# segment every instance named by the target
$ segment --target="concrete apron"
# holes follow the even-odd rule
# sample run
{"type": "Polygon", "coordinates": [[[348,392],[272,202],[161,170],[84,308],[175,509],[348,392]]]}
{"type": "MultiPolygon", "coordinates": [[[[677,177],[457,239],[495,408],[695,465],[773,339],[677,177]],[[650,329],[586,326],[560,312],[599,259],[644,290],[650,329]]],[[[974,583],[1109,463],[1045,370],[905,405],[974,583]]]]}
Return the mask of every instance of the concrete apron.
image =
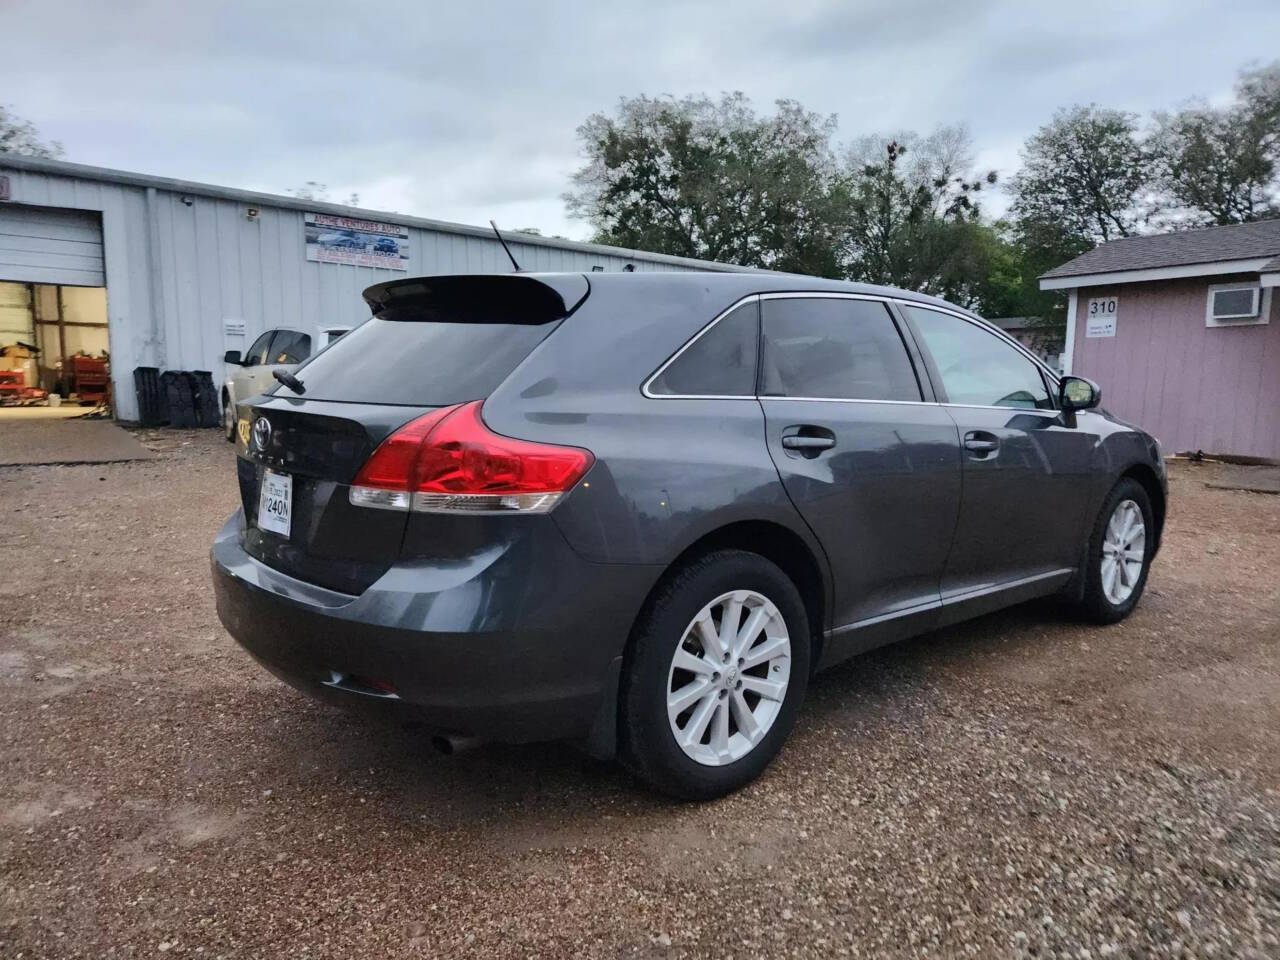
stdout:
{"type": "Polygon", "coordinates": [[[0,467],[54,464],[95,464],[150,459],[155,455],[143,446],[129,433],[108,420],[37,420],[21,419],[7,420],[0,417],[0,467]]]}

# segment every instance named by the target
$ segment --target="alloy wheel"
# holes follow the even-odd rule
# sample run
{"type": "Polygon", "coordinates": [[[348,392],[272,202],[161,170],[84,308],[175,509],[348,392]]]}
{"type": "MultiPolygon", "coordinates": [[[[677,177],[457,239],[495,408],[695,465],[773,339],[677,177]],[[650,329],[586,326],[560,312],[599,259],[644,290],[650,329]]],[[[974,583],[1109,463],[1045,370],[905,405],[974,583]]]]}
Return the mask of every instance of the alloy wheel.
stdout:
{"type": "Polygon", "coordinates": [[[1119,606],[1130,598],[1141,577],[1145,558],[1145,524],[1141,509],[1135,501],[1127,499],[1117,504],[1108,522],[1103,539],[1101,563],[1101,583],[1104,595],[1111,604],[1119,606]]]}
{"type": "Polygon", "coordinates": [[[790,677],[791,643],[786,623],[776,606],[766,596],[751,590],[737,590],[721,595],[703,607],[686,628],[674,653],[668,677],[667,708],[671,731],[685,755],[706,766],[723,766],[744,757],[764,739],[783,706],[790,677]]]}

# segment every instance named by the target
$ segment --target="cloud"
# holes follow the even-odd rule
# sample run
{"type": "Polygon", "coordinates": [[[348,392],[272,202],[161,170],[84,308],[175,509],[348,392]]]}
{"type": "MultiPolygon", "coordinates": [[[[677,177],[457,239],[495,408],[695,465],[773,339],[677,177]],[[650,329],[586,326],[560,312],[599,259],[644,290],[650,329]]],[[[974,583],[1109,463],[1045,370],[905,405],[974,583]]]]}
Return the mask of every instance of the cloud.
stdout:
{"type": "Polygon", "coordinates": [[[584,238],[587,226],[566,219],[561,197],[579,160],[575,129],[590,112],[611,110],[623,95],[744,90],[763,110],[783,96],[839,117],[841,137],[967,121],[975,136],[980,163],[1012,173],[1021,142],[1058,107],[1091,100],[1144,113],[1197,95],[1221,99],[1246,60],[1272,60],[1280,16],[1275,0],[1241,0],[1228,15],[1208,0],[1141,0],[1119,7],[1094,0],[1048,5],[1001,0],[948,3],[941,0],[817,0],[710,2],[655,0],[644,5],[492,2],[354,4],[345,2],[178,4],[167,2],[70,3],[57,0],[9,0],[4,18],[13,38],[0,65],[0,97],[66,147],[70,160],[278,192],[312,179],[328,184],[333,197],[357,191],[366,205],[479,224],[488,219],[584,238]]]}

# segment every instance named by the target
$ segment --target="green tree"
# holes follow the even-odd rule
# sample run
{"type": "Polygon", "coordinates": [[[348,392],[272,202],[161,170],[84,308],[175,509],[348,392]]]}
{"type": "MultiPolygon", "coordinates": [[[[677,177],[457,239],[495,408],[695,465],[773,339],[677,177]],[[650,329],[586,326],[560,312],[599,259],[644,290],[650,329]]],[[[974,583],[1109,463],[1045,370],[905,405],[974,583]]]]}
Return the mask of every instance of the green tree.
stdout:
{"type": "Polygon", "coordinates": [[[42,141],[34,124],[19,117],[3,105],[0,105],[0,152],[47,159],[56,159],[62,156],[64,152],[62,144],[57,141],[42,141]]]}
{"type": "Polygon", "coordinates": [[[1264,146],[1271,151],[1280,150],[1280,60],[1267,66],[1242,71],[1236,83],[1236,94],[1252,120],[1263,130],[1264,146]]]}
{"type": "Polygon", "coordinates": [[[1134,234],[1140,225],[1142,205],[1153,181],[1152,164],[1139,139],[1137,120],[1134,115],[1093,105],[1057,111],[1050,123],[1041,128],[1024,144],[1022,169],[1012,178],[1013,212],[1017,220],[1033,224],[1057,224],[1072,237],[1099,243],[1134,234]]]}
{"type": "Polygon", "coordinates": [[[970,211],[977,212],[977,194],[984,186],[997,182],[994,170],[983,178],[973,174],[973,146],[971,133],[965,124],[939,126],[925,137],[913,131],[902,131],[889,135],[879,134],[860,137],[852,142],[845,154],[846,168],[854,175],[871,166],[878,166],[884,162],[892,144],[898,157],[894,164],[897,176],[913,188],[928,194],[930,212],[937,217],[953,216],[970,211]]]}
{"type": "Polygon", "coordinates": [[[990,227],[986,240],[988,247],[984,260],[985,269],[976,286],[972,307],[985,317],[1026,317],[1034,330],[1037,348],[1060,350],[1065,338],[1066,314],[1066,296],[1060,291],[1042,291],[1039,286],[1039,276],[1091,248],[1092,241],[1070,232],[1058,223],[1027,220],[999,220],[990,227]]]}
{"type": "Polygon", "coordinates": [[[1162,204],[1173,211],[1173,220],[1198,224],[1230,224],[1280,216],[1280,62],[1265,68],[1242,72],[1237,84],[1235,101],[1220,108],[1196,101],[1175,113],[1159,112],[1155,115],[1155,129],[1150,139],[1150,150],[1155,159],[1162,204]]]}
{"type": "Polygon", "coordinates": [[[623,98],[616,116],[594,114],[579,128],[578,135],[586,162],[573,176],[574,189],[564,195],[570,214],[593,224],[597,242],[779,270],[830,276],[840,276],[839,243],[844,203],[843,187],[830,144],[836,119],[812,114],[793,101],[778,101],[774,115],[758,116],[743,93],[732,93],[716,101],[704,96],[682,98],[623,98]]]}
{"type": "Polygon", "coordinates": [[[981,177],[968,172],[971,165],[968,134],[963,128],[942,128],[926,139],[909,133],[892,138],[866,138],[854,144],[848,155],[847,187],[850,202],[845,239],[848,277],[862,281],[903,287],[946,297],[966,306],[974,301],[992,249],[988,228],[981,223],[978,195],[984,186],[997,182],[994,170],[981,177]]]}

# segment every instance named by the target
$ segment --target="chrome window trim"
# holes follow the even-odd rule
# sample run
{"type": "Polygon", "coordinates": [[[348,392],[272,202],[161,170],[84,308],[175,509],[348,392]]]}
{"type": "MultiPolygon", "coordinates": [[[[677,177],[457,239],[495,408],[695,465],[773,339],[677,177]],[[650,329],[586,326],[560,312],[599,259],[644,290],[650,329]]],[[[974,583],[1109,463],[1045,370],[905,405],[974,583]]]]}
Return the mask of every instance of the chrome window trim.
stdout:
{"type": "MultiPolygon", "coordinates": [[[[958,318],[994,335],[998,339],[1012,346],[1048,376],[1053,386],[1060,387],[1061,376],[1053,371],[1039,358],[1018,341],[993,324],[979,317],[964,314],[956,310],[917,301],[901,298],[893,298],[893,302],[904,307],[908,306],[940,313],[958,318]]],[[[955,404],[959,406],[982,406],[980,405],[955,404]]],[[[1002,406],[996,409],[1007,409],[1002,406]]]]}
{"type": "Polygon", "coordinates": [[[888,303],[894,299],[886,295],[848,293],[835,291],[816,291],[812,292],[794,291],[785,291],[759,294],[760,300],[781,299],[840,299],[867,300],[888,303]]]}
{"type": "MultiPolygon", "coordinates": [[[[713,399],[718,400],[741,399],[819,399],[825,398],[780,397],[759,395],[755,393],[749,395],[655,394],[650,389],[653,382],[689,348],[723,319],[741,306],[754,300],[758,303],[770,299],[843,299],[873,301],[885,304],[887,309],[892,298],[884,295],[858,294],[833,291],[786,291],[753,294],[744,296],[711,320],[658,368],[641,386],[641,394],[649,399],[713,399]]],[[[931,401],[888,401],[841,398],[830,398],[842,402],[895,403],[927,403],[931,401]]]]}
{"type": "MultiPolygon", "coordinates": [[[[641,387],[641,394],[648,399],[665,400],[695,399],[702,400],[756,400],[755,394],[745,395],[672,394],[654,394],[650,389],[653,381],[660,377],[670,365],[680,358],[684,352],[705,335],[717,324],[740,307],[753,301],[759,303],[760,294],[752,294],[743,297],[717,315],[687,341],[644,381],[641,387]]],[[[757,369],[759,361],[757,356],[757,369]]]]}
{"type": "Polygon", "coordinates": [[[702,394],[652,394],[642,388],[643,395],[648,399],[663,400],[753,400],[758,399],[751,395],[724,395],[702,394]]]}
{"type": "Polygon", "coordinates": [[[923,401],[882,400],[859,398],[836,398],[783,396],[760,394],[757,399],[761,401],[797,401],[835,403],[920,405],[976,409],[984,409],[1042,414],[1052,419],[1058,417],[1061,411],[1054,409],[1015,406],[966,404],[934,401],[923,401]]]}
{"type": "Polygon", "coordinates": [[[688,349],[722,320],[740,307],[753,301],[788,299],[841,299],[871,301],[930,310],[963,320],[995,336],[999,340],[1012,346],[1046,375],[1054,387],[1060,387],[1060,376],[1014,338],[982,318],[967,315],[956,310],[904,298],[885,295],[851,293],[835,291],[782,291],[753,294],[742,297],[716,316],[687,341],[642,383],[641,394],[648,399],[663,400],[768,400],[941,406],[976,409],[1015,410],[1057,416],[1061,411],[1031,407],[967,404],[920,400],[916,401],[783,396],[766,395],[656,394],[650,391],[651,384],[688,349]]]}
{"type": "Polygon", "coordinates": [[[912,401],[871,399],[865,398],[836,398],[785,396],[761,394],[756,398],[762,401],[796,401],[838,403],[875,404],[920,405],[938,406],[937,401],[928,401],[920,400],[912,401]]]}
{"type": "Polygon", "coordinates": [[[973,409],[983,409],[1009,411],[1015,411],[1023,413],[1032,413],[1041,414],[1056,420],[1062,412],[1057,409],[1049,409],[1037,407],[968,404],[945,402],[940,406],[973,409]]]}

